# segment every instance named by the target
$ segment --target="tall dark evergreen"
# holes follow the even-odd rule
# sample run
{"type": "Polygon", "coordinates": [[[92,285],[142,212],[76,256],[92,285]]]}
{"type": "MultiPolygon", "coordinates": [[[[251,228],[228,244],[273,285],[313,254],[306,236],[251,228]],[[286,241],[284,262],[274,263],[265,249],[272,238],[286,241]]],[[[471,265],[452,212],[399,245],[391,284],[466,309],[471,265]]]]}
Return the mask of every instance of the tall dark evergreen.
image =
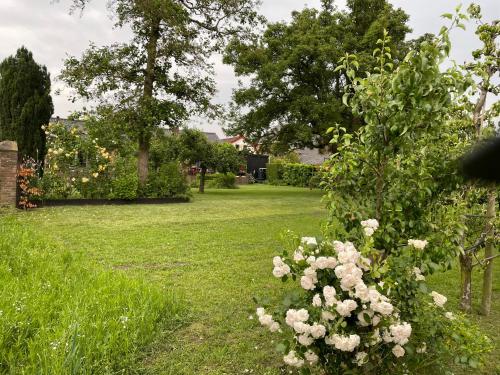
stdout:
{"type": "Polygon", "coordinates": [[[16,140],[21,156],[30,156],[38,160],[43,161],[45,154],[45,134],[41,126],[48,123],[53,113],[53,102],[50,94],[51,86],[50,76],[46,67],[36,63],[31,52],[24,47],[17,49],[16,55],[8,57],[0,63],[0,140],[16,140]]]}

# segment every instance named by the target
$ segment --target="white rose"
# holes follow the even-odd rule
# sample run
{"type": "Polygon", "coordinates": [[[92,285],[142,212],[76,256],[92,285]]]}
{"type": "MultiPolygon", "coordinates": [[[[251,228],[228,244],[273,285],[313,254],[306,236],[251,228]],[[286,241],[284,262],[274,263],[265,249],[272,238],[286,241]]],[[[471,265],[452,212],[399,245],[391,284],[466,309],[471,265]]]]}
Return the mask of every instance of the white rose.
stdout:
{"type": "Polygon", "coordinates": [[[320,307],[322,306],[322,302],[321,298],[319,294],[315,294],[312,300],[312,305],[315,307],[320,307]]]}
{"type": "Polygon", "coordinates": [[[372,301],[371,306],[372,310],[379,313],[384,316],[388,316],[392,313],[394,309],[393,305],[388,302],[381,302],[373,303],[372,301]]]}
{"type": "Polygon", "coordinates": [[[444,315],[447,319],[452,320],[456,319],[455,318],[452,312],[446,312],[444,315]]]}
{"type": "Polygon", "coordinates": [[[427,246],[428,242],[427,240],[419,240],[412,239],[408,240],[408,245],[413,247],[418,250],[422,250],[427,246]]]}
{"type": "Polygon", "coordinates": [[[398,358],[404,356],[405,352],[404,348],[403,347],[399,345],[395,345],[392,350],[393,354],[398,358]]]}
{"type": "Polygon", "coordinates": [[[303,289],[308,290],[312,290],[315,288],[315,284],[312,278],[308,276],[302,276],[300,282],[303,289]]]}
{"type": "Polygon", "coordinates": [[[404,322],[401,324],[395,324],[390,326],[389,329],[391,334],[393,338],[393,342],[400,345],[405,345],[409,340],[410,334],[411,336],[412,329],[411,325],[408,323],[404,322]]]}
{"type": "Polygon", "coordinates": [[[309,363],[310,365],[314,365],[318,362],[319,358],[313,351],[309,350],[304,353],[305,360],[306,359],[309,363]]]}
{"type": "Polygon", "coordinates": [[[315,237],[302,237],[301,239],[301,243],[308,245],[317,245],[317,241],[315,237]]]}
{"type": "Polygon", "coordinates": [[[361,326],[365,327],[370,325],[371,319],[373,317],[374,313],[373,311],[369,309],[370,310],[364,310],[358,313],[357,316],[359,322],[361,326]],[[370,318],[368,322],[365,318],[365,316],[367,316],[370,318]]]}
{"type": "Polygon", "coordinates": [[[321,316],[322,320],[327,321],[335,320],[335,317],[331,312],[327,311],[322,311],[321,316]]]}
{"type": "Polygon", "coordinates": [[[331,307],[332,306],[337,302],[336,297],[336,291],[334,287],[330,286],[325,286],[323,289],[323,295],[325,299],[325,304],[327,307],[331,307]]]}
{"type": "Polygon", "coordinates": [[[279,323],[274,321],[268,326],[268,327],[270,331],[271,332],[273,333],[279,331],[280,327],[279,323]]]}
{"type": "Polygon", "coordinates": [[[361,366],[368,361],[367,360],[368,355],[367,353],[362,351],[363,352],[358,352],[355,357],[354,363],[355,363],[359,366],[361,366]]]}
{"type": "Polygon", "coordinates": [[[363,228],[365,236],[370,237],[373,235],[375,230],[373,228],[369,227],[364,227],[366,228],[363,228]]]}
{"type": "Polygon", "coordinates": [[[326,330],[325,326],[320,324],[314,323],[312,327],[311,325],[310,332],[311,336],[316,339],[320,338],[325,336],[326,332],[326,330]]]}
{"type": "Polygon", "coordinates": [[[337,302],[336,309],[336,310],[341,316],[346,317],[351,315],[351,312],[357,308],[357,303],[353,300],[348,299],[341,302],[337,302]]]}
{"type": "Polygon", "coordinates": [[[447,298],[444,296],[434,291],[429,294],[433,297],[434,302],[437,306],[442,308],[447,301],[447,298]]]}
{"type": "Polygon", "coordinates": [[[314,341],[314,339],[310,336],[307,334],[302,334],[297,337],[297,340],[301,345],[306,346],[310,346],[314,341]]]}
{"type": "Polygon", "coordinates": [[[303,366],[304,364],[304,360],[299,358],[296,356],[296,352],[292,350],[283,358],[285,364],[290,365],[288,366],[296,367],[298,368],[303,366]]]}

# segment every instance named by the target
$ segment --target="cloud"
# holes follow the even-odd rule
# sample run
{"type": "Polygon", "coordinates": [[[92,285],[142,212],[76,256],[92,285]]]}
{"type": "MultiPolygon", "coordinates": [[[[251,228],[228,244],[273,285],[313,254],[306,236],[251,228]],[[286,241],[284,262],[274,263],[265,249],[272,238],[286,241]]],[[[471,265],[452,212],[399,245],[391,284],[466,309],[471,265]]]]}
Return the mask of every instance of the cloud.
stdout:
{"type": "MultiPolygon", "coordinates": [[[[47,66],[52,76],[54,89],[63,89],[61,96],[54,96],[55,114],[63,117],[75,110],[81,109],[84,103],[70,103],[67,99],[70,91],[54,80],[61,70],[64,58],[68,55],[80,55],[88,46],[91,41],[100,46],[127,40],[130,35],[127,30],[115,29],[107,11],[104,0],[92,1],[83,14],[68,14],[70,0],[53,1],[49,0],[0,0],[0,60],[14,53],[22,44],[31,50],[38,62],[47,66]]],[[[394,6],[403,8],[410,16],[410,25],[413,30],[412,38],[427,32],[437,33],[444,22],[440,15],[447,12],[452,12],[458,1],[454,0],[391,0],[394,6]]],[[[311,7],[320,7],[321,0],[263,0],[261,11],[271,22],[290,20],[291,11],[311,7]]],[[[222,64],[220,56],[214,56],[218,93],[213,101],[223,104],[230,100],[232,91],[238,84],[231,67],[222,64]]],[[[474,26],[470,24],[467,31],[457,30],[452,35],[453,48],[452,56],[459,64],[469,59],[471,51],[480,45],[473,31],[474,26]]],[[[500,6],[497,0],[481,0],[476,2],[480,4],[488,21],[500,13],[500,6]]],[[[193,125],[215,131],[222,135],[220,128],[217,124],[210,124],[204,119],[194,119],[193,125]]],[[[345,0],[335,2],[341,8],[345,8],[345,0]]],[[[464,4],[465,9],[470,2],[464,4]]]]}

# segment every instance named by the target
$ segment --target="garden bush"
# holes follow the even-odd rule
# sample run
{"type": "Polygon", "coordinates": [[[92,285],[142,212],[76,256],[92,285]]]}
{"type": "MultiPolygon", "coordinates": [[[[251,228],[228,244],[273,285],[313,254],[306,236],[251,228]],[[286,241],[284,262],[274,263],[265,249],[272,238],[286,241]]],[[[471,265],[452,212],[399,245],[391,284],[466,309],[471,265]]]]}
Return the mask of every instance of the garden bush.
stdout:
{"type": "Polygon", "coordinates": [[[190,189],[186,179],[180,168],[180,166],[178,162],[163,163],[157,171],[151,171],[144,195],[144,196],[154,198],[185,197],[189,195],[190,189]]]}
{"type": "Polygon", "coordinates": [[[279,185],[283,184],[283,163],[269,163],[266,165],[267,171],[267,178],[269,183],[273,185],[279,185]]]}
{"type": "Polygon", "coordinates": [[[298,163],[269,163],[267,166],[267,176],[269,184],[278,185],[287,185],[301,187],[318,187],[320,182],[319,175],[319,169],[317,166],[298,163]]]}
{"type": "Polygon", "coordinates": [[[0,374],[104,374],[133,373],[137,361],[159,333],[172,324],[177,324],[183,311],[181,306],[164,290],[142,280],[128,277],[120,273],[96,269],[82,258],[40,238],[30,229],[14,218],[0,218],[0,320],[0,374]]]}
{"type": "Polygon", "coordinates": [[[213,175],[212,175],[210,180],[208,184],[208,186],[212,188],[227,189],[234,189],[237,187],[236,184],[236,175],[232,173],[228,173],[226,174],[222,173],[218,173],[213,175]]]}
{"type": "Polygon", "coordinates": [[[119,158],[115,163],[115,167],[114,176],[111,185],[111,192],[110,197],[116,199],[132,200],[137,198],[138,194],[139,183],[136,168],[136,164],[137,162],[135,158],[119,158]]]}
{"type": "Polygon", "coordinates": [[[302,187],[311,187],[311,181],[317,173],[317,167],[312,165],[293,163],[284,164],[283,169],[283,178],[284,182],[288,185],[302,187]]]}
{"type": "Polygon", "coordinates": [[[427,240],[409,240],[397,256],[381,257],[381,249],[376,249],[373,237],[379,226],[377,220],[372,219],[360,222],[358,237],[352,238],[359,246],[357,250],[351,241],[343,242],[326,237],[322,240],[311,237],[298,238],[292,235],[288,236],[289,243],[282,255],[273,259],[273,275],[283,281],[292,280],[299,285],[286,296],[281,306],[273,307],[263,305],[256,310],[261,324],[283,338],[277,348],[284,354],[283,361],[290,367],[300,368],[302,374],[310,374],[311,367],[320,367],[325,374],[431,374],[448,371],[452,362],[475,368],[479,368],[484,360],[484,354],[491,350],[491,341],[461,315],[455,315],[445,309],[446,297],[427,288],[425,278],[432,270],[432,262],[426,252],[427,240]]]}

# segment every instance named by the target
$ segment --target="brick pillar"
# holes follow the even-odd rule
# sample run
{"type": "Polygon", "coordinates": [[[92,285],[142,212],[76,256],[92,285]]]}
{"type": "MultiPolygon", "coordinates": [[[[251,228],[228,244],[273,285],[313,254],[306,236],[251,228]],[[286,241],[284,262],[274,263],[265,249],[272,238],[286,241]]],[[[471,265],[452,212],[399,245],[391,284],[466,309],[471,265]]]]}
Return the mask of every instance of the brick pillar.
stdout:
{"type": "Polygon", "coordinates": [[[16,206],[17,178],[18,156],[18,152],[17,143],[12,141],[4,141],[0,143],[0,206],[7,206],[14,207],[16,206]]]}

